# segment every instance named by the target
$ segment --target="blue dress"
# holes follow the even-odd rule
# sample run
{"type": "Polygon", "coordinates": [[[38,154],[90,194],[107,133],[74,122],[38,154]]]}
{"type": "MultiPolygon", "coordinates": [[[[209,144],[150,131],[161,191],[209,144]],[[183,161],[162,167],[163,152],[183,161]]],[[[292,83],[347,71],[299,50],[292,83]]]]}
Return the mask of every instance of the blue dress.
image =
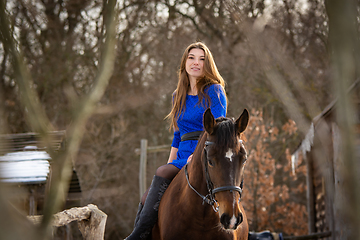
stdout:
{"type": "MultiPolygon", "coordinates": [[[[180,169],[186,164],[188,158],[194,151],[198,141],[194,140],[181,141],[181,136],[189,132],[202,131],[204,130],[203,125],[203,115],[206,109],[205,100],[203,98],[204,104],[199,103],[199,99],[197,95],[186,95],[186,108],[184,112],[182,112],[177,121],[178,130],[174,132],[174,137],[171,146],[178,149],[176,159],[169,163],[175,166],[180,169]]],[[[214,84],[205,88],[204,92],[210,97],[210,107],[211,111],[215,118],[221,117],[225,117],[226,113],[227,105],[226,97],[223,88],[218,84],[214,84]]]]}

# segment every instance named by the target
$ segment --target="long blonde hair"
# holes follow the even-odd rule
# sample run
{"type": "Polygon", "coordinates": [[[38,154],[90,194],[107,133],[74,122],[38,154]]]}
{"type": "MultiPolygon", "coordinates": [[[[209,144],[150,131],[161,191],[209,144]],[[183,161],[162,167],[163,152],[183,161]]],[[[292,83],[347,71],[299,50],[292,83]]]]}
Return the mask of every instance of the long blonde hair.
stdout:
{"type": "Polygon", "coordinates": [[[223,88],[226,97],[226,94],[224,89],[225,85],[225,82],[219,73],[212,55],[209,49],[204,43],[200,42],[196,42],[191,44],[186,48],[182,57],[180,67],[178,71],[178,84],[176,89],[173,94],[173,106],[171,112],[165,117],[170,119],[170,130],[173,129],[178,130],[177,121],[181,113],[186,107],[186,96],[190,89],[190,81],[188,75],[186,71],[186,63],[188,56],[189,52],[194,48],[203,50],[205,54],[204,69],[204,76],[198,79],[197,80],[196,87],[198,91],[199,102],[201,102],[205,99],[206,108],[210,106],[210,99],[208,95],[204,93],[204,89],[208,86],[214,84],[220,84],[223,88]]]}

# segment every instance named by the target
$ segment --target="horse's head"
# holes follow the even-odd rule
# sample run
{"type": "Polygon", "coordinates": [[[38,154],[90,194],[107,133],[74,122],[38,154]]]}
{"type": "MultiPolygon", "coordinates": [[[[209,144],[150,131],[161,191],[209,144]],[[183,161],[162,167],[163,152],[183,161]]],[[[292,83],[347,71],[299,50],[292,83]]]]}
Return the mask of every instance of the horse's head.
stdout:
{"type": "Polygon", "coordinates": [[[240,138],[240,134],[246,129],[249,119],[249,112],[245,109],[241,115],[236,121],[228,118],[219,118],[215,120],[209,108],[204,114],[203,122],[207,136],[202,157],[205,168],[205,175],[211,198],[214,204],[215,211],[218,211],[221,225],[224,229],[231,230],[235,230],[243,220],[243,215],[241,211],[240,204],[241,193],[242,189],[240,187],[243,176],[243,172],[247,156],[244,146],[240,138]]]}

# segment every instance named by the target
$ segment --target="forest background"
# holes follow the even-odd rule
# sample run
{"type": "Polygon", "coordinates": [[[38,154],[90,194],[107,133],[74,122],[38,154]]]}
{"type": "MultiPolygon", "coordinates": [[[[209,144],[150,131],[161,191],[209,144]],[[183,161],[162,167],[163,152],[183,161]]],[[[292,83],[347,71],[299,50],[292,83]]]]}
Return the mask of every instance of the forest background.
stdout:
{"type": "MultiPolygon", "coordinates": [[[[118,19],[116,29],[116,53],[114,69],[104,95],[97,104],[95,112],[86,124],[86,131],[77,155],[73,161],[82,189],[82,205],[95,204],[108,215],[105,239],[118,239],[126,236],[132,229],[139,198],[139,157],[134,150],[140,146],[140,139],[147,139],[150,146],[171,144],[172,134],[164,117],[170,112],[172,95],[177,83],[177,72],[184,49],[192,42],[200,40],[207,44],[226,83],[226,89],[229,99],[228,116],[237,117],[244,107],[251,111],[251,120],[245,136],[249,156],[246,170],[243,201],[252,231],[261,231],[267,229],[289,235],[307,234],[305,164],[300,162],[295,174],[291,168],[291,153],[298,147],[313,118],[335,98],[332,90],[328,39],[329,24],[324,1],[271,0],[193,1],[166,0],[150,1],[128,0],[118,1],[115,12],[118,19]]],[[[106,1],[70,0],[7,1],[6,8],[11,20],[11,28],[33,80],[32,87],[38,95],[42,107],[54,128],[58,130],[66,130],[71,123],[79,99],[91,91],[98,70],[105,30],[106,1]]],[[[1,42],[0,47],[0,98],[1,110],[0,128],[1,134],[30,132],[35,131],[28,122],[26,108],[21,104],[19,87],[12,67],[10,54],[1,42]]],[[[156,168],[167,161],[168,153],[153,153],[148,155],[148,185],[156,168]]]]}

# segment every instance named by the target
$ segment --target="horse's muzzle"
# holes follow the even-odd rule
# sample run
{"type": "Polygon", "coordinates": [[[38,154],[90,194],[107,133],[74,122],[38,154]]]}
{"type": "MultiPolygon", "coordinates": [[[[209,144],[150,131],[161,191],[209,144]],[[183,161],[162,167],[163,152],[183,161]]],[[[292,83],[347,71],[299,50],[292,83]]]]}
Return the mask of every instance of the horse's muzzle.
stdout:
{"type": "Polygon", "coordinates": [[[236,216],[231,216],[225,213],[221,215],[220,221],[224,229],[231,230],[235,230],[241,224],[243,220],[243,216],[241,212],[236,216]]]}

